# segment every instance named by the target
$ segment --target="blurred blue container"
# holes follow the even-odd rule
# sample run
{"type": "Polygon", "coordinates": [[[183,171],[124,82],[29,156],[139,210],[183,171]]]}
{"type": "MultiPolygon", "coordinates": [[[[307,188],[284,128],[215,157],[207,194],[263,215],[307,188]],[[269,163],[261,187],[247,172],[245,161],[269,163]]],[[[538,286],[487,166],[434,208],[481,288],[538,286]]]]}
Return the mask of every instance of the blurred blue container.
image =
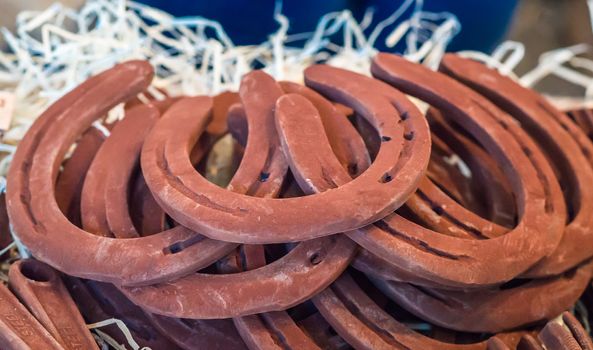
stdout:
{"type": "MultiPolygon", "coordinates": [[[[197,15],[219,21],[223,26],[235,44],[257,44],[267,39],[269,34],[278,29],[278,24],[274,21],[273,16],[276,0],[266,0],[191,1],[169,0],[141,0],[141,2],[160,8],[176,16],[193,16],[197,15]]],[[[449,49],[453,51],[465,49],[471,49],[489,52],[503,39],[509,25],[518,0],[481,1],[477,0],[424,0],[424,10],[434,12],[451,12],[459,18],[463,28],[460,34],[453,40],[449,49]]],[[[327,0],[323,1],[303,0],[283,0],[282,12],[290,21],[289,33],[299,33],[313,30],[321,16],[329,12],[349,8],[360,20],[368,7],[376,8],[375,22],[385,18],[395,11],[404,2],[400,0],[327,0]]],[[[378,48],[384,50],[384,40],[386,32],[377,43],[378,48]]]]}
{"type": "MultiPolygon", "coordinates": [[[[485,52],[490,52],[504,39],[512,19],[518,0],[481,1],[477,0],[425,0],[423,10],[431,12],[449,12],[456,15],[462,26],[462,30],[451,42],[448,50],[452,51],[467,50],[477,50],[485,52]]],[[[404,2],[389,0],[374,0],[370,1],[358,1],[357,3],[364,3],[363,7],[367,5],[374,6],[379,17],[383,18],[394,12],[404,2]]],[[[384,49],[384,38],[387,33],[377,42],[378,49],[384,49]]]]}
{"type": "MultiPolygon", "coordinates": [[[[258,44],[268,39],[269,34],[277,30],[280,25],[273,19],[276,0],[257,0],[198,1],[160,0],[141,0],[140,2],[162,9],[176,16],[200,16],[220,22],[234,43],[239,45],[252,44],[258,44]]],[[[320,17],[328,12],[341,10],[348,7],[348,0],[307,0],[291,1],[283,1],[282,12],[290,21],[290,33],[301,33],[314,29],[320,17]]]]}

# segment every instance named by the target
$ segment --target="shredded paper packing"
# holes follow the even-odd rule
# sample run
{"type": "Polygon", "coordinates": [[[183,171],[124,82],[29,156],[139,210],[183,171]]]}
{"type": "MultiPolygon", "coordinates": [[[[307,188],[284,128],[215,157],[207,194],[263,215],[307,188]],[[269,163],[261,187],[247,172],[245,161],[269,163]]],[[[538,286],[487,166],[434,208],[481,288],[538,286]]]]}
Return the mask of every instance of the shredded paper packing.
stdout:
{"type": "MultiPolygon", "coordinates": [[[[403,41],[406,48],[404,54],[409,59],[436,68],[449,42],[462,28],[452,13],[435,13],[422,11],[422,0],[407,0],[394,13],[371,28],[373,14],[371,10],[358,22],[348,10],[329,13],[322,17],[313,32],[288,35],[289,22],[281,11],[281,3],[277,4],[274,17],[278,24],[277,32],[271,34],[268,40],[258,45],[235,46],[218,22],[200,17],[174,17],[162,11],[142,4],[120,0],[90,0],[80,9],[70,9],[58,3],[41,12],[23,12],[18,15],[14,33],[5,28],[0,30],[8,49],[0,53],[0,90],[13,92],[15,104],[11,123],[3,138],[4,143],[13,144],[19,141],[35,118],[50,104],[90,76],[126,59],[148,59],[156,69],[156,78],[148,92],[158,98],[162,98],[161,89],[172,95],[212,94],[229,89],[237,89],[242,75],[254,67],[260,67],[278,79],[299,81],[306,66],[316,62],[322,62],[364,73],[368,72],[369,59],[378,51],[373,47],[382,32],[389,30],[385,44],[390,48],[403,41]],[[305,43],[297,46],[291,44],[298,41],[305,43]]],[[[583,44],[542,54],[539,65],[522,77],[518,77],[512,72],[522,58],[525,49],[521,43],[508,41],[504,43],[490,55],[478,52],[461,52],[466,56],[482,61],[528,86],[532,86],[548,75],[553,74],[586,88],[586,97],[592,97],[593,78],[581,71],[593,72],[593,62],[578,56],[589,49],[583,44]]],[[[111,112],[110,118],[121,118],[124,110],[120,107],[111,112]]],[[[6,165],[0,164],[0,172],[5,173],[6,165]]],[[[10,152],[13,148],[4,148],[0,150],[10,152]]]]}

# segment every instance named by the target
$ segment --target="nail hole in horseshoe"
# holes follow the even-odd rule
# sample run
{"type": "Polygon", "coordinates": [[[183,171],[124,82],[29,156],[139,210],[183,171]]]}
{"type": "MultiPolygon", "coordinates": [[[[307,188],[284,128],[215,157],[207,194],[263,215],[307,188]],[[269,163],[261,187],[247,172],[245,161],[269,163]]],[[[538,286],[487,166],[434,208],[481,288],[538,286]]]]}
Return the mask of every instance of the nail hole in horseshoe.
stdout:
{"type": "Polygon", "coordinates": [[[268,180],[270,176],[270,173],[266,172],[261,172],[259,177],[259,181],[262,182],[264,182],[268,180]]]}
{"type": "Polygon", "coordinates": [[[317,251],[310,256],[309,261],[310,261],[312,265],[318,265],[320,262],[321,264],[322,259],[319,253],[317,251]]]}
{"type": "Polygon", "coordinates": [[[348,168],[348,172],[350,175],[354,175],[358,173],[358,164],[354,163],[350,163],[352,164],[349,164],[347,168],[348,168]]]}
{"type": "Polygon", "coordinates": [[[404,139],[408,141],[412,140],[414,137],[414,131],[410,131],[412,132],[406,133],[404,135],[404,139]]]}
{"type": "Polygon", "coordinates": [[[383,142],[386,142],[391,140],[391,137],[387,136],[382,136],[381,139],[383,142]]]}
{"type": "Polygon", "coordinates": [[[38,282],[48,282],[52,280],[54,276],[53,272],[51,268],[39,262],[33,261],[25,261],[21,263],[20,270],[23,276],[30,280],[38,282]]]}
{"type": "Polygon", "coordinates": [[[444,209],[441,206],[435,205],[432,208],[432,209],[436,214],[440,216],[444,213],[444,209]]]}
{"type": "Polygon", "coordinates": [[[170,249],[168,249],[170,254],[175,254],[183,250],[182,244],[181,246],[180,242],[178,242],[168,247],[170,249]]]}
{"type": "Polygon", "coordinates": [[[403,121],[407,120],[409,116],[409,113],[406,111],[404,112],[400,115],[400,119],[403,121]]]}
{"type": "Polygon", "coordinates": [[[393,179],[391,175],[387,173],[386,172],[380,180],[380,182],[384,183],[388,183],[389,182],[393,180],[391,179],[393,179]]]}
{"type": "Polygon", "coordinates": [[[163,252],[165,255],[170,254],[176,254],[193,245],[196,244],[204,239],[204,236],[203,236],[196,234],[196,235],[189,238],[183,241],[179,241],[172,244],[167,247],[163,248],[163,252]]]}

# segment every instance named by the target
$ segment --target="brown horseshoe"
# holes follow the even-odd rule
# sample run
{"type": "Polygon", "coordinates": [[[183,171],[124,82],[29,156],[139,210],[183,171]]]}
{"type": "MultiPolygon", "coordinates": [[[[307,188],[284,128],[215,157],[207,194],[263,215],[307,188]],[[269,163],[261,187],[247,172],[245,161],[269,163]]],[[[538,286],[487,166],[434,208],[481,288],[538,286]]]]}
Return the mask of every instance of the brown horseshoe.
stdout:
{"type": "Polygon", "coordinates": [[[66,273],[77,276],[127,285],[154,283],[178,274],[181,266],[194,264],[195,254],[191,247],[176,254],[169,254],[166,248],[177,242],[185,240],[196,234],[188,233],[176,233],[129,239],[115,239],[99,237],[79,229],[70,223],[57,207],[53,187],[59,165],[67,149],[91,123],[120,101],[125,100],[144,89],[152,77],[152,70],[146,62],[131,61],[117,66],[89,80],[68,94],[51,107],[35,122],[15,153],[8,182],[9,215],[16,233],[37,258],[66,273]],[[64,244],[74,246],[67,255],[63,254],[64,244]]]}
{"type": "Polygon", "coordinates": [[[37,349],[60,350],[64,349],[25,307],[9,290],[4,284],[0,284],[0,341],[3,347],[8,350],[18,350],[37,349]]]}
{"type": "Polygon", "coordinates": [[[593,343],[587,332],[583,328],[573,315],[565,311],[561,316],[564,327],[560,324],[556,322],[549,322],[540,333],[538,337],[542,342],[546,349],[571,350],[593,350],[593,343]]]}
{"type": "Polygon", "coordinates": [[[593,181],[593,170],[590,163],[593,158],[593,146],[584,133],[563,113],[557,110],[539,94],[532,90],[523,87],[509,78],[505,77],[481,64],[455,55],[446,55],[441,64],[442,71],[482,94],[519,121],[524,129],[540,142],[542,149],[559,169],[560,177],[568,188],[567,200],[573,208],[574,216],[566,226],[562,241],[556,250],[528,272],[528,276],[537,277],[546,276],[560,273],[580,263],[593,255],[593,252],[586,248],[593,243],[593,216],[589,214],[593,209],[593,189],[590,185],[593,181]]]}
{"type": "MultiPolygon", "coordinates": [[[[430,273],[429,279],[431,279],[447,285],[454,285],[467,287],[470,286],[476,287],[487,283],[477,283],[478,279],[494,280],[490,284],[495,284],[503,282],[512,278],[532,265],[546,253],[555,247],[560,237],[561,232],[560,230],[561,220],[550,213],[547,214],[555,224],[554,229],[548,235],[543,237],[547,243],[546,247],[539,246],[534,249],[542,249],[537,253],[531,248],[531,256],[527,259],[519,253],[513,256],[514,261],[523,260],[523,264],[518,264],[514,263],[506,268],[502,268],[501,264],[493,264],[486,259],[488,252],[492,253],[485,241],[460,240],[449,237],[441,236],[430,233],[421,227],[405,220],[398,216],[391,216],[385,219],[379,226],[371,226],[349,233],[349,236],[368,249],[370,249],[379,255],[394,262],[398,261],[398,265],[407,268],[410,266],[417,270],[414,272],[421,277],[420,271],[424,272],[426,278],[426,273],[433,269],[443,269],[437,274],[430,273]],[[445,269],[442,265],[446,262],[455,265],[465,265],[474,272],[466,274],[460,274],[458,269],[449,268],[445,269]],[[459,245],[468,244],[467,249],[459,250],[459,255],[440,253],[452,249],[456,250],[459,245]],[[394,231],[390,224],[393,219],[399,220],[398,224],[403,230],[394,231]],[[410,260],[402,260],[401,254],[406,255],[414,252],[414,258],[409,257],[410,260]],[[389,249],[389,244],[394,244],[401,245],[401,249],[389,249]],[[436,260],[444,260],[439,264],[431,263],[428,258],[433,258],[436,260]],[[442,281],[442,277],[448,275],[453,277],[446,277],[458,281],[442,281]],[[419,263],[418,256],[425,256],[422,260],[427,259],[426,263],[419,263]],[[503,276],[506,275],[504,278],[496,277],[492,270],[498,270],[497,273],[503,276]],[[422,245],[428,240],[432,240],[431,244],[425,247],[422,245]],[[420,237],[410,238],[410,233],[418,237],[418,233],[422,233],[420,237]],[[443,243],[451,241],[444,250],[443,243]],[[480,253],[478,255],[476,249],[482,246],[480,253]],[[443,247],[438,249],[433,243],[443,247]],[[470,281],[461,282],[469,277],[470,281]],[[476,273],[476,270],[482,270],[482,273],[476,273]],[[413,265],[407,261],[414,261],[413,265]],[[396,236],[401,236],[401,239],[397,239],[396,236]],[[404,222],[406,226],[400,226],[404,222]],[[470,252],[470,256],[465,255],[470,252]],[[426,233],[422,234],[423,229],[426,233]],[[405,234],[401,232],[409,232],[405,234]]],[[[327,90],[334,89],[334,86],[344,87],[349,82],[355,81],[359,85],[366,79],[367,84],[372,84],[373,88],[367,87],[367,90],[379,91],[383,94],[387,96],[393,95],[394,90],[379,83],[352,73],[329,67],[316,66],[309,68],[306,72],[306,80],[307,84],[313,83],[315,87],[319,90],[320,86],[327,90]],[[312,81],[314,77],[317,81],[312,81]]],[[[543,224],[532,216],[536,215],[538,205],[531,208],[531,216],[529,221],[532,226],[542,225],[543,224]]],[[[514,235],[522,235],[523,243],[531,245],[531,241],[526,238],[530,233],[522,228],[514,235]]],[[[311,154],[310,150],[302,151],[299,155],[295,155],[298,150],[291,150],[291,157],[300,156],[301,160],[305,159],[306,154],[311,154]]],[[[324,157],[318,156],[320,159],[324,159],[324,166],[329,168],[327,164],[331,153],[323,152],[324,157]]],[[[510,236],[503,240],[493,240],[494,244],[511,244],[508,240],[510,236]]],[[[511,249],[518,251],[522,251],[515,241],[511,249]]],[[[517,166],[525,167],[524,163],[515,161],[517,166]]],[[[490,120],[490,125],[494,123],[487,114],[482,116],[490,120]]],[[[550,168],[547,174],[555,181],[550,168]]],[[[540,187],[539,192],[543,198],[547,198],[544,194],[540,187]]],[[[338,172],[339,167],[334,165],[331,168],[338,172]]],[[[562,214],[562,201],[559,202],[560,212],[562,214]]],[[[531,167],[530,176],[536,177],[531,167]]],[[[307,174],[303,177],[312,178],[313,174],[307,174]]],[[[520,148],[517,144],[515,151],[520,152],[520,148]]],[[[318,146],[314,153],[320,154],[318,146]]],[[[298,172],[303,170],[293,168],[293,171],[298,172]]],[[[537,187],[537,184],[529,184],[530,187],[537,187]]],[[[554,187],[559,194],[559,186],[554,187]]],[[[534,193],[539,193],[537,188],[534,193]]],[[[544,162],[542,166],[548,165],[544,162]]],[[[543,206],[542,202],[537,203],[543,206]]]]}
{"type": "Polygon", "coordinates": [[[65,349],[74,350],[82,348],[92,350],[99,349],[86,324],[70,295],[62,282],[60,274],[45,264],[32,259],[18,261],[11,265],[9,272],[9,284],[11,289],[39,321],[61,345],[65,349]]]}
{"type": "Polygon", "coordinates": [[[515,203],[510,185],[496,161],[484,150],[466,135],[463,135],[449,124],[440,111],[434,108],[429,108],[427,116],[432,131],[441,137],[444,143],[448,145],[455,153],[463,159],[471,170],[473,185],[472,193],[483,192],[483,203],[487,208],[486,218],[493,222],[501,224],[504,228],[498,229],[489,236],[490,238],[508,232],[507,227],[511,227],[515,225],[516,217],[516,212],[515,203]]]}
{"type": "MultiPolygon", "coordinates": [[[[120,293],[113,293],[114,287],[104,284],[99,287],[107,288],[107,292],[100,292],[95,297],[90,287],[94,287],[98,285],[91,282],[86,283],[74,277],[66,276],[64,280],[67,288],[77,304],[78,309],[89,323],[94,323],[115,317],[122,320],[128,326],[133,337],[143,345],[156,349],[164,348],[169,349],[175,349],[174,345],[163,337],[152,327],[143,313],[120,293]]],[[[80,178],[84,179],[89,166],[99,148],[80,147],[81,139],[71,159],[76,159],[76,162],[69,162],[60,175],[56,187],[71,193],[62,193],[62,198],[69,198],[72,202],[76,196],[72,193],[82,193],[83,183],[68,181],[66,185],[60,183],[69,179],[80,178]]],[[[121,344],[127,341],[120,329],[114,325],[110,325],[100,329],[121,344]]],[[[74,217],[80,217],[80,207],[64,201],[64,206],[71,208],[68,215],[70,221],[74,217]]],[[[87,132],[84,137],[90,137],[87,132]]]]}
{"type": "MultiPolygon", "coordinates": [[[[370,160],[362,139],[350,123],[345,120],[345,116],[332,104],[321,96],[310,89],[294,83],[281,82],[280,84],[285,93],[295,92],[309,99],[319,110],[322,121],[329,137],[331,147],[342,165],[353,176],[357,175],[369,166],[370,160]]],[[[235,324],[244,339],[249,345],[251,349],[320,349],[319,345],[298,326],[286,312],[280,311],[248,316],[234,319],[235,324]]],[[[258,249],[252,246],[248,250],[245,245],[243,251],[245,264],[248,269],[253,269],[266,262],[262,249],[258,249]]],[[[235,108],[235,118],[233,134],[240,135],[246,135],[246,131],[236,129],[247,126],[246,118],[243,111],[239,108],[235,108]]]]}
{"type": "Polygon", "coordinates": [[[63,213],[69,217],[71,222],[81,228],[80,209],[79,211],[80,203],[81,191],[84,181],[86,172],[92,161],[94,155],[102,144],[106,137],[101,131],[94,127],[90,127],[87,131],[84,132],[79,141],[76,148],[69,159],[65,163],[56,183],[56,200],[63,213]]]}
{"type": "MultiPolygon", "coordinates": [[[[322,130],[321,119],[313,105],[303,97],[299,95],[290,94],[280,98],[277,103],[276,111],[277,123],[285,151],[292,169],[306,175],[306,185],[301,187],[306,190],[313,186],[314,191],[322,191],[347,180],[347,173],[343,171],[338,161],[331,162],[332,158],[326,155],[331,150],[327,139],[324,134],[318,134],[322,130]],[[312,146],[306,142],[315,142],[317,158],[300,157],[312,146]],[[329,179],[323,176],[319,170],[318,159],[323,159],[328,175],[333,175],[329,179]],[[307,139],[298,138],[299,133],[309,135],[307,139]],[[300,128],[295,128],[295,123],[299,123],[300,128]]],[[[348,317],[348,311],[341,308],[332,291],[335,290],[344,293],[352,293],[356,288],[352,285],[342,285],[346,278],[346,273],[330,287],[313,298],[315,305],[344,339],[357,348],[366,349],[388,349],[402,347],[429,349],[465,348],[486,349],[486,343],[464,346],[444,344],[421,336],[408,330],[404,331],[404,327],[390,318],[377,306],[364,305],[367,299],[361,291],[359,295],[353,295],[351,303],[361,302],[352,308],[356,310],[356,315],[365,314],[359,320],[354,316],[348,317]],[[416,346],[403,345],[402,341],[408,341],[415,342],[416,346]],[[377,335],[376,327],[381,327],[381,331],[377,335]],[[369,328],[369,323],[375,328],[369,328]],[[408,333],[410,339],[405,339],[408,333]]],[[[360,84],[357,80],[350,80],[360,84]]]]}
{"type": "MultiPolygon", "coordinates": [[[[493,349],[491,344],[501,342],[494,337],[480,343],[468,344],[451,344],[432,339],[413,331],[393,318],[379,307],[375,302],[366,295],[348,274],[344,273],[331,287],[316,295],[313,299],[315,305],[324,317],[338,333],[350,344],[357,349],[379,350],[384,349],[402,349],[451,350],[478,350],[493,349]]],[[[509,343],[508,345],[513,349],[515,344],[509,343]]]]}
{"type": "MultiPolygon", "coordinates": [[[[120,238],[140,237],[129,214],[128,189],[132,182],[134,170],[138,166],[141,148],[145,137],[159,117],[158,111],[154,107],[141,105],[126,112],[126,117],[115,126],[111,134],[98,151],[87,173],[82,194],[81,206],[83,226],[89,232],[120,238]]],[[[229,243],[207,239],[197,239],[199,235],[182,226],[176,226],[168,231],[158,232],[159,235],[189,236],[193,244],[186,244],[182,241],[176,242],[168,247],[170,254],[176,254],[190,246],[195,255],[192,261],[185,264],[179,264],[179,270],[168,278],[179,277],[198,270],[211,264],[234,249],[236,244],[229,243]]]]}
{"type": "MultiPolygon", "coordinates": [[[[105,211],[111,209],[101,205],[105,201],[97,201],[95,197],[113,191],[121,192],[112,184],[108,185],[106,179],[112,178],[114,173],[119,178],[115,186],[123,187],[129,182],[135,163],[140,152],[141,142],[160,115],[158,108],[142,105],[126,110],[126,117],[115,126],[110,135],[97,152],[86,174],[81,196],[81,213],[84,231],[107,237],[127,238],[138,237],[131,220],[119,224],[122,229],[116,230],[117,236],[110,230],[105,211]],[[122,129],[134,131],[129,135],[125,135],[125,140],[133,139],[128,142],[117,143],[113,140],[123,139],[120,135],[122,129]],[[123,167],[127,169],[126,174],[116,170],[123,167]],[[107,163],[111,166],[99,166],[107,163]]],[[[127,206],[127,192],[112,205],[123,204],[127,206]]]]}
{"type": "MultiPolygon", "coordinates": [[[[164,128],[155,128],[145,143],[142,155],[142,165],[149,186],[162,207],[177,221],[210,237],[232,242],[257,243],[291,242],[305,240],[344,231],[370,223],[399,207],[412,192],[426,166],[428,149],[428,133],[418,133],[417,138],[426,137],[419,142],[426,150],[408,155],[411,160],[406,168],[398,161],[402,145],[396,142],[384,143],[374,163],[360,176],[338,189],[304,197],[282,199],[256,198],[225,191],[211,184],[196,172],[192,172],[187,157],[186,146],[199,130],[180,127],[177,123],[164,128]],[[327,210],[340,202],[340,210],[327,210]],[[406,176],[399,176],[398,171],[404,172],[406,176]],[[398,178],[402,181],[390,181],[398,178]]],[[[385,138],[402,139],[402,129],[397,121],[397,112],[391,105],[384,103],[376,114],[366,114],[385,138]]],[[[256,146],[260,141],[247,138],[247,149],[252,142],[256,146]]],[[[372,101],[377,98],[368,92],[366,98],[372,101]]],[[[258,145],[259,149],[265,149],[268,145],[258,145]]],[[[163,117],[159,123],[167,123],[163,117]]],[[[265,179],[269,174],[260,174],[265,179]]]]}
{"type": "MultiPolygon", "coordinates": [[[[342,237],[329,237],[300,243],[283,258],[263,267],[242,273],[221,275],[193,274],[175,281],[139,288],[124,288],[125,293],[135,302],[150,311],[168,316],[190,318],[214,318],[233,317],[267,311],[283,310],[306,299],[329,284],[346,268],[354,253],[355,244],[342,237]],[[176,302],[164,299],[161,295],[174,293],[176,302]],[[260,298],[255,299],[250,297],[257,294],[260,298]]],[[[258,196],[276,196],[279,191],[287,168],[281,149],[267,148],[271,153],[261,153],[262,147],[250,146],[248,142],[241,165],[233,177],[229,189],[246,192],[258,196]],[[269,173],[265,181],[261,181],[261,172],[269,173]]],[[[260,71],[247,74],[241,87],[241,95],[248,117],[253,116],[253,122],[249,121],[250,134],[248,138],[264,144],[278,144],[273,118],[269,113],[278,97],[283,93],[273,79],[260,71]]],[[[191,147],[198,136],[211,107],[211,98],[197,97],[180,101],[170,108],[154,128],[145,144],[151,142],[150,137],[164,137],[159,131],[173,132],[180,125],[187,129],[194,126],[193,139],[185,141],[185,147],[191,147]],[[195,103],[190,110],[186,104],[191,102],[195,103]]]]}
{"type": "Polygon", "coordinates": [[[359,230],[349,235],[358,243],[375,254],[422,277],[432,279],[444,285],[467,288],[498,284],[509,280],[528,269],[540,259],[553,251],[561,239],[565,213],[563,201],[552,195],[561,193],[559,186],[548,163],[533,143],[513,121],[476,93],[447,77],[393,55],[380,54],[375,58],[372,68],[373,73],[409,93],[421,97],[442,110],[447,111],[456,118],[460,125],[465,125],[503,165],[517,195],[521,217],[519,225],[504,236],[488,240],[463,240],[442,235],[437,235],[396,215],[386,217],[381,225],[382,230],[375,226],[359,230]],[[514,141],[510,133],[520,137],[521,143],[514,141]],[[543,176],[538,175],[534,161],[543,176]]]}
{"type": "MultiPolygon", "coordinates": [[[[119,293],[112,293],[113,287],[107,292],[94,296],[88,287],[92,282],[85,283],[75,277],[65,276],[64,280],[65,284],[83,316],[88,323],[93,323],[116,317],[128,325],[133,338],[141,343],[154,349],[164,348],[169,349],[175,349],[174,345],[161,336],[148,322],[143,313],[136,307],[129,301],[119,293]]],[[[80,203],[80,199],[76,199],[82,191],[83,183],[76,181],[70,181],[70,179],[84,179],[89,166],[104,138],[103,133],[95,147],[86,147],[89,143],[84,138],[95,140],[95,134],[86,132],[57,180],[56,188],[62,188],[61,197],[72,202],[62,201],[63,207],[71,208],[68,213],[68,217],[71,221],[76,217],[80,218],[80,206],[74,203],[80,203]]],[[[120,329],[113,325],[100,329],[121,344],[127,341],[120,329]]],[[[109,286],[105,284],[101,286],[109,286]]]]}
{"type": "Polygon", "coordinates": [[[495,333],[551,319],[570,307],[579,299],[590,281],[592,263],[562,275],[543,279],[537,279],[518,286],[505,289],[498,288],[466,292],[458,291],[446,291],[432,288],[428,289],[415,286],[407,283],[387,282],[375,279],[371,279],[375,285],[385,294],[404,308],[423,319],[435,324],[451,329],[468,332],[478,332],[495,333]]]}

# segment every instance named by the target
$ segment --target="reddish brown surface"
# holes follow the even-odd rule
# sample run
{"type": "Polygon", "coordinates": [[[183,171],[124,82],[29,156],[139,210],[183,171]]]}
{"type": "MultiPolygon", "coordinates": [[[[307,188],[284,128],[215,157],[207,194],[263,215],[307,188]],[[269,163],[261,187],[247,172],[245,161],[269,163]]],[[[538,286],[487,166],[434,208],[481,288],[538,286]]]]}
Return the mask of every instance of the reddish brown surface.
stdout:
{"type": "Polygon", "coordinates": [[[59,273],[47,265],[35,260],[29,259],[19,261],[10,266],[9,283],[11,289],[25,305],[28,309],[63,348],[71,350],[82,349],[99,349],[87,328],[84,320],[61,280],[59,273]]]}
{"type": "MultiPolygon", "coordinates": [[[[49,108],[32,127],[15,154],[8,181],[8,213],[15,231],[36,258],[66,273],[91,280],[67,277],[68,287],[87,323],[114,317],[123,320],[139,343],[153,348],[262,349],[517,349],[591,349],[591,340],[575,318],[566,313],[559,322],[545,323],[573,305],[591,279],[589,237],[593,223],[590,216],[592,144],[570,119],[550,107],[541,97],[473,63],[447,56],[443,69],[461,82],[393,55],[379,54],[371,70],[382,81],[330,66],[316,65],[305,70],[305,86],[276,81],[260,70],[245,75],[238,94],[229,91],[216,96],[181,97],[128,106],[125,117],[104,136],[89,126],[117,104],[132,99],[149,84],[152,72],[144,62],[127,62],[89,80],[49,108]],[[229,155],[236,164],[226,189],[207,181],[209,159],[218,157],[214,146],[228,131],[234,138],[229,155]],[[401,92],[413,95],[431,104],[427,117],[401,92]],[[419,321],[405,310],[434,325],[423,334],[407,327],[419,321]],[[458,156],[471,172],[470,176],[449,161],[458,156]],[[75,151],[61,169],[66,153],[75,144],[75,151]],[[464,332],[491,332],[481,336],[464,332]]],[[[28,281],[17,263],[11,272],[11,285],[60,344],[68,344],[59,324],[69,324],[79,338],[89,341],[88,334],[61,284],[28,281]]],[[[20,262],[39,267],[36,272],[54,271],[36,260],[20,262]]],[[[119,342],[126,342],[112,325],[104,330],[119,342]]],[[[586,115],[572,114],[583,129],[588,125],[586,115]]],[[[7,326],[0,335],[14,338],[14,330],[7,326]]]]}

